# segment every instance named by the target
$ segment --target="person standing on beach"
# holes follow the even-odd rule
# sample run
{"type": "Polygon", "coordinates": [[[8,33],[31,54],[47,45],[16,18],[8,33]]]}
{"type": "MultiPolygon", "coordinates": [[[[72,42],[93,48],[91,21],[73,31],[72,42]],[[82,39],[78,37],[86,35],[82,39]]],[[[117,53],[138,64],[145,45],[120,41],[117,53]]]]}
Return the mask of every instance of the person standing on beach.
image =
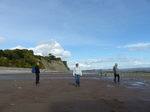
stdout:
{"type": "Polygon", "coordinates": [[[102,77],[103,72],[101,68],[100,70],[100,74],[102,77]]]}
{"type": "Polygon", "coordinates": [[[116,76],[118,79],[118,84],[120,82],[120,78],[118,70],[118,65],[117,62],[113,68],[114,76],[114,83],[116,83],[116,76]]]}
{"type": "Polygon", "coordinates": [[[35,71],[36,79],[36,85],[39,86],[40,73],[39,64],[39,62],[37,62],[35,67],[36,73],[35,71]]]}
{"type": "Polygon", "coordinates": [[[82,76],[82,72],[80,68],[78,63],[76,63],[76,66],[73,71],[73,76],[75,76],[76,83],[76,87],[80,87],[80,76],[82,76]]]}

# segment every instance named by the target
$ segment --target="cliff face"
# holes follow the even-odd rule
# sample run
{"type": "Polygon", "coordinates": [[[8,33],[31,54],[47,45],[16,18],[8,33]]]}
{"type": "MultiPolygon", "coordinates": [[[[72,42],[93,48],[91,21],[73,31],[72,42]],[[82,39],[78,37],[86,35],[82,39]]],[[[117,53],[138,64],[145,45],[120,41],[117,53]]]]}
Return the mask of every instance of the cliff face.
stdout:
{"type": "Polygon", "coordinates": [[[44,65],[45,69],[45,70],[52,71],[69,71],[69,66],[68,68],[67,64],[64,64],[67,62],[61,61],[57,61],[53,60],[50,62],[46,61],[45,59],[41,58],[41,60],[38,60],[44,65]]]}
{"type": "Polygon", "coordinates": [[[44,70],[53,71],[68,71],[69,69],[68,65],[67,67],[67,63],[66,61],[62,61],[61,58],[55,56],[50,53],[49,56],[45,56],[35,55],[34,54],[32,50],[25,49],[21,50],[19,49],[11,50],[5,49],[7,50],[0,50],[0,67],[8,67],[12,68],[12,70],[16,68],[21,69],[29,68],[33,68],[37,62],[40,62],[40,69],[44,70]]]}
{"type": "MultiPolygon", "coordinates": [[[[42,58],[41,60],[38,59],[39,62],[42,63],[45,68],[46,69],[42,69],[40,65],[40,70],[41,72],[50,71],[55,71],[66,72],[70,70],[66,63],[67,62],[61,61],[57,61],[53,60],[50,62],[47,61],[42,58]]],[[[2,67],[0,66],[1,73],[9,72],[9,70],[11,74],[12,73],[16,71],[17,72],[25,72],[29,71],[29,74],[31,72],[31,68],[27,68],[17,67],[2,67]],[[12,71],[13,70],[15,71],[12,71]]],[[[34,64],[33,68],[35,66],[34,64]]]]}

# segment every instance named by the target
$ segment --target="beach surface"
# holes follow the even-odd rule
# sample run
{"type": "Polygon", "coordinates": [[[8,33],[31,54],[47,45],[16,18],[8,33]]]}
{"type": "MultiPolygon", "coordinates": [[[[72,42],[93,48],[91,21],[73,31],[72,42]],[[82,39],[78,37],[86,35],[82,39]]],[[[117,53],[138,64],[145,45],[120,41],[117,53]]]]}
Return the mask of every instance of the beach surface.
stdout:
{"type": "MultiPolygon", "coordinates": [[[[0,74],[0,112],[150,112],[150,85],[147,83],[136,79],[137,76],[133,78],[133,76],[129,77],[121,76],[121,82],[117,84],[113,84],[113,76],[109,75],[105,75],[101,76],[97,74],[91,75],[93,74],[84,74],[81,78],[81,87],[75,87],[75,80],[71,73],[63,72],[61,73],[54,72],[50,73],[40,73],[40,86],[35,86],[35,74],[29,73],[6,73],[0,74]]],[[[150,73],[145,76],[150,75],[150,73]]]]}

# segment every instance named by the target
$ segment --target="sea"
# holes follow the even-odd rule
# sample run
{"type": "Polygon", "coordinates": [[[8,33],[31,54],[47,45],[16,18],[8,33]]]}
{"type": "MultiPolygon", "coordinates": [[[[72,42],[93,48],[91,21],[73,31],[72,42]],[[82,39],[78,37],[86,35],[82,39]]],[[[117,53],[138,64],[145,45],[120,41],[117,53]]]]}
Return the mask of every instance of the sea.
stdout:
{"type": "MultiPolygon", "coordinates": [[[[144,68],[127,68],[119,69],[119,73],[139,73],[137,72],[146,73],[150,73],[150,67],[145,67],[147,68],[142,67],[144,68]]],[[[96,74],[100,73],[100,69],[97,69],[93,70],[83,70],[83,74],[96,74]]],[[[113,73],[113,69],[101,69],[103,73],[113,73]]]]}

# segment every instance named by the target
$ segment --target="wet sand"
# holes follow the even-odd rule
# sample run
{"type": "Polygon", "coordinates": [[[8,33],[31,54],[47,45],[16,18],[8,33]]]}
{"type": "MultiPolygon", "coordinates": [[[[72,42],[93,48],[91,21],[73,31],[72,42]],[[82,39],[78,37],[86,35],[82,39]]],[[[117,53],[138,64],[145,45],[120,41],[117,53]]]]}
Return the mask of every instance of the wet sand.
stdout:
{"type": "Polygon", "coordinates": [[[55,73],[47,74],[41,74],[40,87],[35,85],[35,74],[22,74],[0,74],[0,112],[150,112],[150,86],[145,83],[138,80],[132,80],[129,78],[121,78],[121,84],[113,84],[113,77],[109,76],[89,75],[84,75],[81,79],[81,87],[75,87],[75,82],[74,78],[71,74],[65,73],[59,74],[55,73]]]}
{"type": "MultiPolygon", "coordinates": [[[[120,73],[120,77],[123,78],[128,78],[128,79],[136,81],[145,83],[146,85],[150,85],[150,73],[146,72],[148,73],[144,72],[146,73],[142,72],[136,72],[138,73],[134,72],[136,73],[120,73]]],[[[115,74],[111,73],[108,73],[107,76],[112,76],[115,74]]]]}

